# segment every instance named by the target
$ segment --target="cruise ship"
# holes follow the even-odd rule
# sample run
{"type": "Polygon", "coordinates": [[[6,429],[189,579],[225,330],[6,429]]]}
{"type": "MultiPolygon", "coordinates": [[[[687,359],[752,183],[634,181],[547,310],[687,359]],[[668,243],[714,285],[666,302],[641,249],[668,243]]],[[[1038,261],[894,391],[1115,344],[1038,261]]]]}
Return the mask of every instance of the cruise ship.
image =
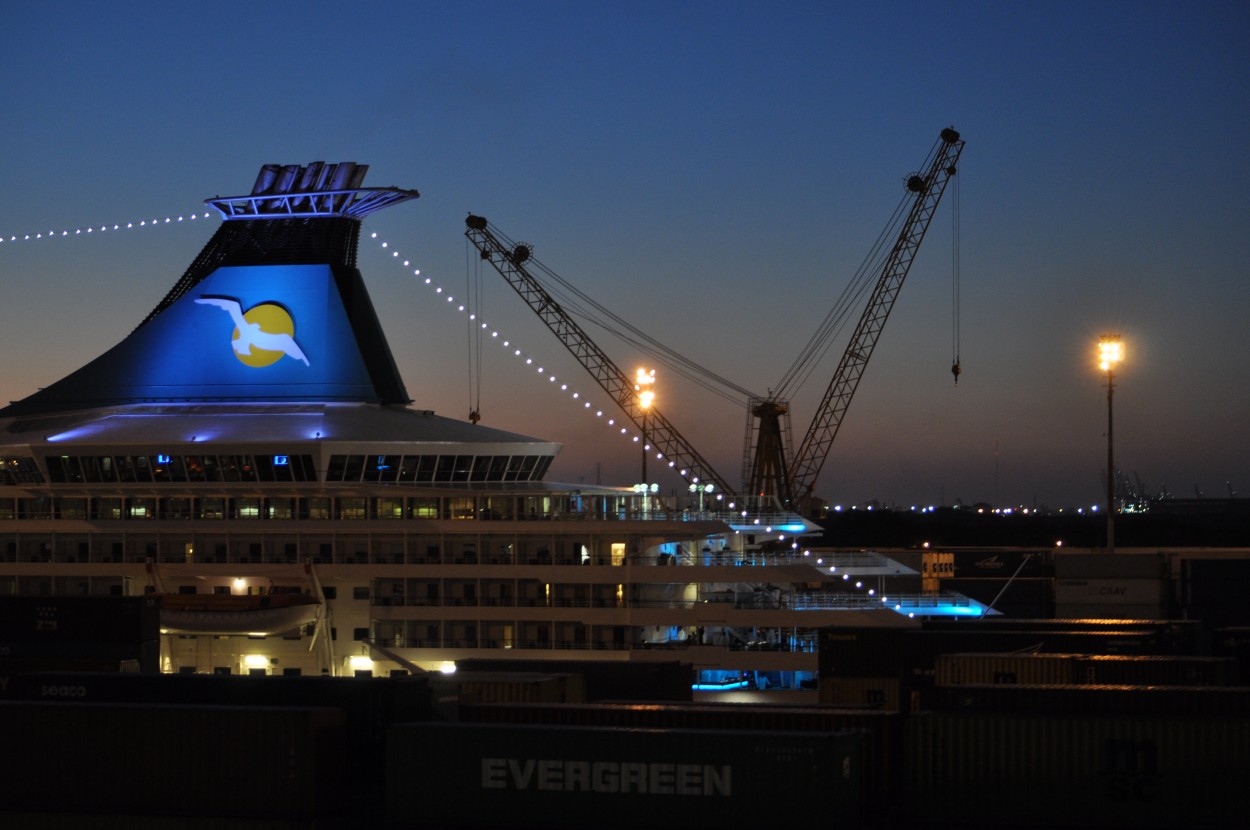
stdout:
{"type": "MultiPolygon", "coordinates": [[[[249,195],[205,200],[223,219],[208,243],[147,317],[116,346],[55,383],[0,410],[0,596],[157,596],[161,599],[159,670],[172,673],[369,675],[446,670],[463,660],[676,661],[690,666],[695,687],[721,691],[746,685],[796,691],[815,687],[817,631],[829,625],[905,626],[916,609],[883,590],[886,577],[917,573],[876,554],[822,554],[803,545],[817,525],[768,501],[699,494],[678,500],[644,488],[561,484],[545,480],[561,444],[437,415],[410,400],[356,262],[365,216],[418,198],[416,190],[364,187],[365,165],[264,165],[249,195]]],[[[983,607],[958,601],[952,613],[980,613],[983,607]]]]}

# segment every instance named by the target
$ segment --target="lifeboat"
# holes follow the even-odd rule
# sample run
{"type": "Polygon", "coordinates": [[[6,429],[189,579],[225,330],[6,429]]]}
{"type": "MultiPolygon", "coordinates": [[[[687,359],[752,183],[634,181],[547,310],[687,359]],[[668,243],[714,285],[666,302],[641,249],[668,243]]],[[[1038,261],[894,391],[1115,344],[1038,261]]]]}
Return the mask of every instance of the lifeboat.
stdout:
{"type": "Polygon", "coordinates": [[[163,633],[207,635],[239,635],[268,636],[282,634],[315,622],[321,610],[321,602],[312,595],[291,591],[248,595],[204,594],[161,594],[160,628],[163,633]]]}

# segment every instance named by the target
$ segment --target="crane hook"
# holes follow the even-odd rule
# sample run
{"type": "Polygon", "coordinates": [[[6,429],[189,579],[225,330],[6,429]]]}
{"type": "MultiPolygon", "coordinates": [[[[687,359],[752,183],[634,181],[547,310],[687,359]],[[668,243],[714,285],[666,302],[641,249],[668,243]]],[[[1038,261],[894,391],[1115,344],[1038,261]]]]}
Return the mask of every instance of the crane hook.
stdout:
{"type": "Polygon", "coordinates": [[[959,362],[957,361],[952,365],[951,372],[954,377],[955,386],[958,387],[958,380],[962,370],[959,362]]]}

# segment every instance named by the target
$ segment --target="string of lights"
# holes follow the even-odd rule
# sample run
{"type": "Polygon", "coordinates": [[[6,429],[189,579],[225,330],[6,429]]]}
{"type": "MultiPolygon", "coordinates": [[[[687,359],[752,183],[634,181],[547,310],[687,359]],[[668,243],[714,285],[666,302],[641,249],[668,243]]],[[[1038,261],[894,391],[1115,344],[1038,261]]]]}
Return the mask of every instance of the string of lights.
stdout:
{"type": "MultiPolygon", "coordinates": [[[[548,384],[559,384],[558,391],[567,394],[569,400],[576,402],[582,411],[593,411],[594,418],[604,419],[604,411],[595,407],[581,392],[558,380],[555,375],[547,371],[541,362],[537,363],[534,357],[518,347],[508,337],[501,337],[500,333],[462,303],[457,303],[454,296],[447,292],[444,287],[427,276],[423,278],[420,268],[414,267],[409,259],[401,259],[400,252],[387,241],[379,239],[374,231],[369,237],[377,242],[379,248],[390,253],[390,257],[406,269],[410,269],[413,276],[422,277],[422,283],[428,287],[438,296],[443,296],[446,302],[458,313],[467,313],[470,321],[477,323],[483,332],[489,331],[490,338],[527,367],[533,367],[537,375],[546,377],[548,384]]],[[[606,417],[606,425],[619,435],[631,436],[628,427],[618,425],[616,417],[606,417]]],[[[632,440],[635,444],[642,440],[640,434],[633,434],[632,440]]],[[[664,461],[663,454],[657,452],[656,459],[664,461]]]]}
{"type": "Polygon", "coordinates": [[[211,215],[207,212],[201,214],[196,213],[176,216],[166,216],[163,220],[159,218],[145,219],[120,223],[104,224],[97,226],[78,227],[73,230],[66,229],[4,235],[0,233],[0,243],[7,243],[56,239],[122,230],[160,226],[195,220],[201,218],[207,218],[211,215]]]}

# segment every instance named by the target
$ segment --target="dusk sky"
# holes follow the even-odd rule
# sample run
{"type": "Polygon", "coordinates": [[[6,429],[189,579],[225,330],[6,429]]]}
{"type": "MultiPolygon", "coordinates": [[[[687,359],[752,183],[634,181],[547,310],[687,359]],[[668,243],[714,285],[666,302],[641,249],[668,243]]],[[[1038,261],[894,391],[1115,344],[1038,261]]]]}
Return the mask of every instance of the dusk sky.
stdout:
{"type": "MultiPolygon", "coordinates": [[[[0,11],[0,76],[6,81],[0,178],[0,401],[18,400],[72,372],[128,335],[174,284],[220,223],[203,198],[249,193],[261,164],[353,161],[371,166],[365,185],[416,188],[422,197],[365,219],[359,263],[415,406],[463,420],[479,394],[482,424],[564,443],[548,480],[629,485],[640,477],[637,447],[606,424],[612,404],[495,272],[482,272],[481,318],[536,362],[530,367],[489,343],[473,376],[468,321],[456,308],[479,271],[463,235],[466,212],[478,213],[615,314],[739,386],[763,394],[779,382],[866,256],[944,126],[966,139],[958,175],[958,258],[954,257],[955,189],[948,189],[832,448],[816,492],[835,503],[1086,505],[1099,501],[1106,460],[1106,385],[1094,362],[1099,333],[1121,332],[1128,351],[1115,388],[1115,460],[1153,494],[1250,495],[1250,3],[1234,2],[472,2],[9,2],[0,11]],[[953,276],[958,262],[960,385],[952,384],[953,276]]],[[[741,478],[746,404],[712,394],[658,365],[657,406],[727,480],[741,478]]],[[[791,402],[796,438],[806,431],[850,328],[791,402]]],[[[587,327],[622,368],[654,363],[630,345],[587,327]]]]}

